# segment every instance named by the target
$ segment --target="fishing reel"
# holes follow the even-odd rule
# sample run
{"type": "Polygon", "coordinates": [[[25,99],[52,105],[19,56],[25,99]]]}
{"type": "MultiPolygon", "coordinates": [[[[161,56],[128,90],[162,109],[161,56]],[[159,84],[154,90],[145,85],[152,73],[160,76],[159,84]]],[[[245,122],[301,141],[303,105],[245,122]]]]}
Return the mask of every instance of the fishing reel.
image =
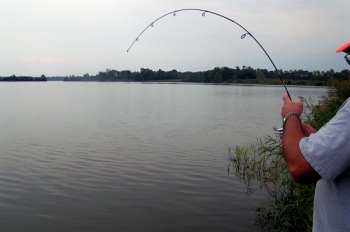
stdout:
{"type": "Polygon", "coordinates": [[[283,139],[283,135],[284,129],[282,125],[279,129],[275,128],[274,127],[275,132],[275,135],[277,139],[278,139],[281,143],[283,139]]]}

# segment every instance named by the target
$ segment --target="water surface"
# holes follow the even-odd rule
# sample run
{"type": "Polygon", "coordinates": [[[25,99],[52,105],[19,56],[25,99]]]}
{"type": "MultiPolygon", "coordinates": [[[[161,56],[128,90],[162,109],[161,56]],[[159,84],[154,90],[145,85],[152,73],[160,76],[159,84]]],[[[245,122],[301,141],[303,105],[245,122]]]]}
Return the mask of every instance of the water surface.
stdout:
{"type": "MultiPolygon", "coordinates": [[[[246,187],[233,175],[227,175],[228,148],[255,142],[256,138],[273,134],[272,128],[281,126],[280,111],[284,89],[279,86],[252,86],[181,84],[101,83],[80,83],[49,82],[45,83],[0,83],[0,231],[259,231],[258,227],[254,226],[254,208],[266,200],[266,193],[257,191],[250,197],[246,195],[246,187]]],[[[291,96],[295,101],[299,95],[317,97],[325,93],[325,89],[290,87],[291,96]]]]}

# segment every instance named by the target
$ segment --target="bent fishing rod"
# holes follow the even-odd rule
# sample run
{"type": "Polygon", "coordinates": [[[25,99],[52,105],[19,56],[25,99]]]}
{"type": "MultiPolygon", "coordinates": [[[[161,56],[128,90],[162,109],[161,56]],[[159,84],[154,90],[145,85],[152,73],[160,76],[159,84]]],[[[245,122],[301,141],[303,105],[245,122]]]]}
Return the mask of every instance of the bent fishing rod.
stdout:
{"type": "Polygon", "coordinates": [[[148,28],[153,27],[156,22],[165,17],[169,15],[177,16],[176,15],[176,13],[184,11],[198,11],[202,12],[202,16],[204,17],[206,13],[212,14],[218,16],[227,20],[235,24],[245,31],[245,32],[241,37],[241,39],[243,39],[248,35],[258,44],[268,58],[272,64],[282,83],[286,92],[288,95],[289,99],[291,99],[291,97],[286,86],[285,82],[282,77],[276,66],[266,51],[256,38],[246,29],[241,25],[235,21],[227,17],[217,13],[211,11],[193,8],[188,8],[186,9],[182,9],[173,11],[163,15],[152,22],[139,34],[130,46],[127,51],[128,52],[129,52],[132,46],[138,41],[140,37],[148,28]]]}

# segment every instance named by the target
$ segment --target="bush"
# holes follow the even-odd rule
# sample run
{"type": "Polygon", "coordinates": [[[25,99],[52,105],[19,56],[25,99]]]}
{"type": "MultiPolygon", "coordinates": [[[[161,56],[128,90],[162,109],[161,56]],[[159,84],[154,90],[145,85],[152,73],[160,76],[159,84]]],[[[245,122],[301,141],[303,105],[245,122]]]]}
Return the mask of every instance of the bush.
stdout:
{"type": "Polygon", "coordinates": [[[328,91],[326,95],[321,97],[321,99],[318,104],[319,105],[314,105],[314,101],[311,99],[308,100],[302,97],[299,97],[304,104],[304,113],[303,117],[304,121],[312,126],[317,130],[327,123],[337,112],[339,108],[343,103],[350,95],[350,79],[346,80],[339,80],[332,78],[328,86],[328,91]]]}

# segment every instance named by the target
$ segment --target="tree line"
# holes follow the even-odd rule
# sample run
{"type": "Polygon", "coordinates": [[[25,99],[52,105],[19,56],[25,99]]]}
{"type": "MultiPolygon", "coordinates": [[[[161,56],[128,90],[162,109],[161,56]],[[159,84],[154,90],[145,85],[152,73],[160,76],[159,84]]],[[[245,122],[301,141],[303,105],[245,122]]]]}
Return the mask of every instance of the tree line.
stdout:
{"type": "MultiPolygon", "coordinates": [[[[213,70],[192,72],[179,72],[175,69],[168,71],[164,71],[160,69],[157,72],[147,68],[142,68],[138,71],[132,72],[129,70],[117,71],[119,70],[107,69],[95,75],[84,74],[83,76],[72,76],[48,78],[43,74],[39,77],[23,76],[18,76],[14,75],[7,77],[0,77],[0,81],[43,81],[54,80],[73,81],[97,81],[104,82],[123,81],[144,82],[148,81],[169,82],[185,82],[208,83],[237,83],[260,84],[280,84],[281,82],[276,72],[265,69],[255,69],[249,66],[237,67],[236,68],[222,67],[215,67],[213,70]]],[[[314,71],[312,72],[300,69],[298,70],[279,70],[282,77],[288,85],[308,85],[325,86],[331,78],[342,80],[347,80],[350,76],[350,70],[343,70],[340,72],[335,72],[332,68],[328,71],[314,71]]]]}
{"type": "MultiPolygon", "coordinates": [[[[241,68],[236,65],[236,68],[222,67],[216,67],[212,70],[193,72],[179,72],[174,69],[170,71],[164,71],[160,69],[157,72],[147,68],[142,68],[138,71],[132,72],[128,70],[121,71],[109,69],[100,72],[96,75],[85,74],[82,76],[68,76],[63,79],[65,81],[131,81],[139,82],[154,81],[182,82],[213,83],[242,83],[279,84],[281,83],[278,75],[275,71],[270,71],[266,69],[254,69],[249,66],[244,66],[241,68]]],[[[343,70],[340,72],[335,72],[332,68],[328,71],[314,71],[312,72],[299,69],[300,70],[278,70],[287,84],[306,85],[315,85],[322,86],[326,85],[331,78],[345,80],[349,78],[350,74],[350,70],[343,70]]]]}
{"type": "Polygon", "coordinates": [[[45,75],[41,75],[40,77],[24,76],[20,76],[12,75],[13,76],[5,77],[0,77],[0,81],[47,81],[47,79],[45,75]]]}

